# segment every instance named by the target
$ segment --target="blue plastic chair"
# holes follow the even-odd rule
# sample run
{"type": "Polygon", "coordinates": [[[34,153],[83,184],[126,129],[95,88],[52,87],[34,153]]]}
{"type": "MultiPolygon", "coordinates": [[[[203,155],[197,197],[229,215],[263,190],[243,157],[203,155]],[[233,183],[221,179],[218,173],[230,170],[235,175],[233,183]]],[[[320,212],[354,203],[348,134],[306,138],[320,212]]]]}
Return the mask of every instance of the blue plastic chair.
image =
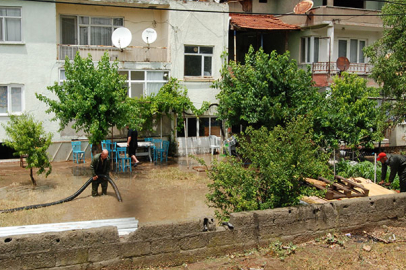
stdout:
{"type": "Polygon", "coordinates": [[[107,141],[106,144],[106,148],[109,152],[109,156],[111,160],[115,161],[117,164],[117,143],[115,142],[111,142],[107,141]]]}
{"type": "Polygon", "coordinates": [[[92,148],[92,144],[89,144],[91,157],[91,160],[93,160],[93,153],[92,148]]]}
{"type": "Polygon", "coordinates": [[[125,172],[128,167],[130,171],[131,173],[132,171],[131,162],[131,158],[129,157],[127,157],[127,148],[123,147],[117,147],[117,153],[118,163],[117,169],[122,171],[125,172]]]}
{"type": "Polygon", "coordinates": [[[162,141],[162,146],[161,148],[157,148],[156,150],[157,156],[157,160],[159,157],[160,161],[161,162],[162,162],[164,157],[165,157],[165,161],[167,162],[167,160],[169,149],[170,142],[168,141],[162,141]]]}
{"type": "Polygon", "coordinates": [[[153,146],[152,144],[153,160],[156,161],[157,161],[158,155],[157,149],[163,148],[162,147],[162,140],[160,139],[152,139],[153,146]]]}
{"type": "Polygon", "coordinates": [[[82,151],[81,148],[81,141],[72,141],[71,144],[72,146],[73,162],[79,163],[82,160],[84,164],[85,162],[85,151],[82,151]]]}

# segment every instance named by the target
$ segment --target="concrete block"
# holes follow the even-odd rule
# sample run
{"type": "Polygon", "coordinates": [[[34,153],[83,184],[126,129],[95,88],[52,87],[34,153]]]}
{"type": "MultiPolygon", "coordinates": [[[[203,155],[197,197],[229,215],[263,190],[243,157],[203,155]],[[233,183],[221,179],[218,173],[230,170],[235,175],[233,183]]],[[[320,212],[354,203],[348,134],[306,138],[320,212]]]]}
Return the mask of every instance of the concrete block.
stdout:
{"type": "MultiPolygon", "coordinates": [[[[0,269],[5,270],[9,270],[24,269],[23,267],[22,260],[20,257],[10,256],[13,254],[8,254],[9,256],[6,256],[0,257],[0,269]]],[[[4,254],[2,255],[7,255],[5,254],[4,254]]]]}
{"type": "Polygon", "coordinates": [[[237,237],[237,233],[231,230],[226,229],[222,227],[218,227],[217,231],[213,232],[209,232],[206,234],[208,238],[208,242],[207,247],[222,246],[234,245],[237,241],[238,243],[237,237]]]}
{"type": "Polygon", "coordinates": [[[108,226],[106,227],[94,228],[82,230],[85,245],[94,247],[97,246],[103,246],[107,244],[113,243],[117,243],[119,242],[119,238],[117,228],[114,226],[108,226]]]}
{"type": "MultiPolygon", "coordinates": [[[[18,241],[13,237],[0,237],[0,261],[2,258],[6,258],[11,255],[13,257],[18,255],[19,254],[19,250],[18,241]]],[[[0,268],[1,270],[1,266],[0,268]]]]}
{"type": "Polygon", "coordinates": [[[233,225],[235,229],[242,229],[255,227],[257,226],[255,218],[253,212],[240,212],[236,213],[231,213],[229,222],[233,225]]]}
{"type": "Polygon", "coordinates": [[[162,239],[158,239],[151,241],[151,253],[153,254],[166,253],[178,251],[180,250],[179,243],[179,239],[167,238],[160,238],[162,239]]]}
{"type": "Polygon", "coordinates": [[[208,243],[208,240],[206,234],[202,233],[201,234],[194,236],[181,238],[179,241],[179,245],[181,250],[191,250],[205,247],[208,243]]]}
{"type": "Polygon", "coordinates": [[[119,253],[122,258],[133,257],[137,257],[147,255],[151,253],[151,243],[149,242],[127,242],[125,243],[121,243],[120,246],[120,253],[119,253]]]}
{"type": "Polygon", "coordinates": [[[63,231],[58,233],[58,237],[54,240],[58,243],[54,246],[58,249],[64,249],[79,248],[85,246],[85,238],[83,232],[83,230],[72,230],[68,231],[63,231]]]}
{"type": "Polygon", "coordinates": [[[173,233],[173,223],[171,222],[163,222],[159,223],[148,223],[144,224],[141,226],[134,232],[130,234],[127,241],[131,242],[135,242],[147,240],[152,240],[162,238],[172,237],[173,233]]]}
{"type": "Polygon", "coordinates": [[[107,260],[111,260],[120,256],[119,252],[120,248],[120,244],[116,243],[108,243],[106,244],[94,246],[88,248],[88,261],[91,262],[98,262],[107,260]]]}
{"type": "Polygon", "coordinates": [[[79,264],[83,264],[88,262],[88,248],[77,248],[73,249],[67,249],[59,250],[56,255],[56,265],[57,267],[62,266],[74,265],[79,264]]]}
{"type": "Polygon", "coordinates": [[[195,235],[201,233],[203,230],[203,219],[198,219],[200,220],[188,221],[184,221],[176,223],[173,223],[173,229],[172,233],[174,237],[181,237],[187,235],[195,235]]]}
{"type": "Polygon", "coordinates": [[[20,258],[23,266],[22,269],[40,269],[54,267],[56,266],[56,254],[53,252],[48,252],[44,251],[46,252],[37,252],[21,254],[20,258]]]}
{"type": "Polygon", "coordinates": [[[41,252],[43,251],[47,252],[55,248],[58,243],[58,238],[59,240],[58,234],[52,233],[42,233],[40,234],[35,234],[19,235],[13,236],[14,241],[17,242],[18,248],[18,253],[22,254],[34,252],[41,252]]]}

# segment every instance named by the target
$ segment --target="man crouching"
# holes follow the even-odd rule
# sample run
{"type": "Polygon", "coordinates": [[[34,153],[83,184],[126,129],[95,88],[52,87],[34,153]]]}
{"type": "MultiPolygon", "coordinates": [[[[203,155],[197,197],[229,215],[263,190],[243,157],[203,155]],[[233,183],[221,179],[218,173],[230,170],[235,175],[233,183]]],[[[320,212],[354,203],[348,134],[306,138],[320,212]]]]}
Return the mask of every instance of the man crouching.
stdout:
{"type": "Polygon", "coordinates": [[[104,177],[100,177],[97,175],[103,175],[108,176],[110,171],[110,165],[111,167],[109,156],[109,152],[105,149],[100,154],[96,154],[93,158],[91,165],[93,175],[92,190],[92,196],[94,197],[99,195],[98,192],[98,187],[100,183],[102,190],[102,195],[107,195],[108,180],[104,177]]]}

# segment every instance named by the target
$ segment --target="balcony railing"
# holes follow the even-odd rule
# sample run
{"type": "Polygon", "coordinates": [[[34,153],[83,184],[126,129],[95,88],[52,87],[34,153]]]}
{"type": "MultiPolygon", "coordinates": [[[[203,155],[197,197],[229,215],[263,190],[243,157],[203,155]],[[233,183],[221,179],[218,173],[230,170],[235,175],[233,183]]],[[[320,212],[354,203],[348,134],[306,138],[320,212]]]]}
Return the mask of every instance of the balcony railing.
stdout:
{"type": "MultiPolygon", "coordinates": [[[[318,62],[316,63],[312,63],[312,73],[315,74],[323,74],[327,73],[334,74],[338,73],[340,71],[337,66],[336,62],[318,62]]],[[[350,73],[355,73],[361,75],[366,75],[370,74],[372,68],[372,64],[362,63],[351,63],[349,67],[346,71],[350,73]]]]}
{"type": "Polygon", "coordinates": [[[127,62],[167,62],[167,47],[153,47],[131,46],[127,47],[122,50],[112,46],[102,46],[80,45],[66,45],[58,44],[58,60],[64,60],[67,55],[69,59],[73,59],[78,51],[81,57],[88,57],[89,53],[92,57],[93,61],[99,61],[103,55],[106,50],[109,54],[110,60],[113,61],[115,60],[127,62]]]}

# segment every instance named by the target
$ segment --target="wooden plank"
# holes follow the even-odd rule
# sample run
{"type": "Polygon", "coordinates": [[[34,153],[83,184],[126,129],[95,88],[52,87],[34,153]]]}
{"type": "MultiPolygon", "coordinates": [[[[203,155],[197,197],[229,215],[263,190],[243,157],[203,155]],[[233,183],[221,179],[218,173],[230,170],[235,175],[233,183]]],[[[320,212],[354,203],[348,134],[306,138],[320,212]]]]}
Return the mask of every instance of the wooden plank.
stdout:
{"type": "Polygon", "coordinates": [[[17,226],[7,227],[0,227],[0,237],[15,235],[28,234],[34,234],[48,232],[53,232],[83,229],[95,228],[109,226],[113,226],[117,227],[118,232],[119,236],[125,235],[130,233],[134,231],[138,228],[138,220],[135,220],[135,218],[121,218],[119,219],[109,219],[103,220],[83,221],[76,222],[56,223],[45,224],[31,225],[17,226]]]}

